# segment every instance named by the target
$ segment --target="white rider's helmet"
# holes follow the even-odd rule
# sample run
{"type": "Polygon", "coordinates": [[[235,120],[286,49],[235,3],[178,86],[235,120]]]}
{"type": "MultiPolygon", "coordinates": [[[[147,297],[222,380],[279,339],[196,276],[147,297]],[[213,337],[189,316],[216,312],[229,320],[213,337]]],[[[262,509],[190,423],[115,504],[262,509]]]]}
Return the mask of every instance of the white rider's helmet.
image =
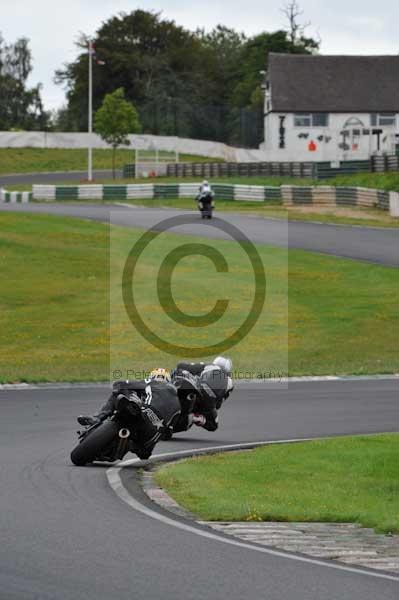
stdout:
{"type": "Polygon", "coordinates": [[[213,361],[213,364],[219,366],[227,375],[231,375],[232,371],[232,360],[229,358],[221,356],[217,356],[213,361]]]}

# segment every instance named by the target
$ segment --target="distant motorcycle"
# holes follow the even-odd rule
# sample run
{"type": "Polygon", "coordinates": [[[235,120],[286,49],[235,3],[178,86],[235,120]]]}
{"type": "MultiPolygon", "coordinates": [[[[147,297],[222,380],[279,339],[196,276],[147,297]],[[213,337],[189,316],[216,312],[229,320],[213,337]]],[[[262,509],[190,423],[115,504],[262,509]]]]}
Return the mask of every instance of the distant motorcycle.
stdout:
{"type": "Polygon", "coordinates": [[[213,200],[214,195],[212,191],[201,192],[197,197],[198,207],[201,213],[202,218],[204,219],[206,218],[211,219],[215,205],[213,200]]]}

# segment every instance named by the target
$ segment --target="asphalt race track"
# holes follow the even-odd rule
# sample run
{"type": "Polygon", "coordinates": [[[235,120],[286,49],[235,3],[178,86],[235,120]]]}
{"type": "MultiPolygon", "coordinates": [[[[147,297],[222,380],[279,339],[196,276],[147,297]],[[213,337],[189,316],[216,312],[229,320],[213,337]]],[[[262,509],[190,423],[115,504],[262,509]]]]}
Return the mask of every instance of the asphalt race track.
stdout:
{"type": "MultiPolygon", "coordinates": [[[[122,502],[108,485],[104,466],[73,467],[69,459],[69,452],[75,443],[76,415],[82,412],[92,413],[108,392],[107,387],[91,387],[1,391],[0,453],[1,457],[0,526],[0,600],[84,600],[88,599],[181,600],[199,599],[222,600],[318,600],[325,599],[376,600],[398,600],[399,581],[371,575],[326,567],[243,549],[188,533],[138,513],[122,502]]],[[[197,429],[159,445],[157,452],[164,452],[260,440],[271,440],[397,430],[399,419],[397,381],[392,380],[299,383],[266,392],[257,385],[238,389],[221,410],[221,428],[214,435],[197,429]]],[[[131,493],[139,500],[149,505],[137,482],[139,467],[125,468],[123,478],[131,493]]]]}
{"type": "MultiPolygon", "coordinates": [[[[283,220],[254,217],[216,211],[216,216],[234,225],[244,234],[255,243],[270,244],[285,247],[296,248],[382,264],[399,267],[399,229],[359,227],[299,222],[287,222],[283,220]]],[[[129,208],[118,205],[95,204],[35,203],[20,205],[2,203],[0,207],[0,211],[19,212],[26,212],[72,216],[109,223],[110,217],[113,224],[146,229],[153,226],[166,219],[176,216],[186,215],[193,218],[194,223],[179,227],[178,232],[211,237],[229,238],[222,232],[201,221],[197,211],[180,211],[171,209],[129,208]]]]}
{"type": "MultiPolygon", "coordinates": [[[[396,600],[399,596],[399,577],[368,570],[348,570],[298,561],[292,554],[283,557],[232,546],[220,540],[207,539],[139,513],[120,500],[108,483],[105,466],[73,467],[68,456],[76,441],[76,414],[94,412],[109,391],[105,386],[55,387],[51,388],[0,390],[0,600],[96,600],[100,599],[140,600],[396,600]]],[[[398,379],[296,383],[266,390],[258,384],[238,387],[221,411],[221,427],[213,434],[196,429],[157,446],[157,453],[196,449],[203,447],[259,441],[396,431],[399,427],[398,379]]],[[[290,223],[289,228],[289,246],[395,266],[399,266],[399,231],[299,223],[290,223]]],[[[236,225],[255,242],[286,245],[287,229],[281,221],[222,214],[223,218],[236,225]]],[[[108,222],[110,207],[105,205],[50,204],[17,206],[2,204],[0,210],[65,214],[108,222]]],[[[145,228],[181,212],[169,210],[131,209],[126,220],[126,209],[112,206],[114,223],[145,228]]],[[[144,495],[139,484],[140,465],[127,467],[122,472],[123,483],[135,499],[161,513],[144,495]]],[[[187,224],[183,231],[207,235],[216,235],[206,224],[187,224]]]]}

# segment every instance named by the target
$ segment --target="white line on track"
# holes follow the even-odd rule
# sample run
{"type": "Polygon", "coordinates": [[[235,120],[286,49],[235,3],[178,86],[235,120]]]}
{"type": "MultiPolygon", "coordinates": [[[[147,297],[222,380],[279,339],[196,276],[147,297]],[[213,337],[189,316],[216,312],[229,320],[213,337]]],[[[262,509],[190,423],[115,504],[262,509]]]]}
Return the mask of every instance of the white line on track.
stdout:
{"type": "MultiPolygon", "coordinates": [[[[149,508],[131,496],[123,484],[121,478],[120,473],[123,468],[141,463],[140,459],[133,459],[119,463],[116,467],[109,468],[106,473],[109,484],[120,499],[136,511],[162,523],[198,536],[227,544],[247,550],[251,550],[286,559],[357,574],[399,582],[399,576],[391,575],[337,564],[318,560],[301,555],[290,554],[224,537],[207,530],[198,528],[182,521],[173,519],[149,508]]],[[[310,441],[314,438],[297,439],[234,444],[159,454],[152,456],[154,460],[169,458],[173,460],[180,457],[196,455],[211,452],[237,450],[275,444],[294,443],[304,441],[310,441]]]]}

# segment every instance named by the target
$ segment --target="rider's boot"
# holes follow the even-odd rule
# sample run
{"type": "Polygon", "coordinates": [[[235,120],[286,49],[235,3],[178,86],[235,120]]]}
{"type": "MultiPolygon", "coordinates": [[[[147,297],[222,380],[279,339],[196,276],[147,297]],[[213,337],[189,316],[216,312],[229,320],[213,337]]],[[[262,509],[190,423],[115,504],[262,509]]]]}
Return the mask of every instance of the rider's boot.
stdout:
{"type": "Polygon", "coordinates": [[[109,416],[109,414],[105,412],[101,412],[92,416],[81,415],[77,417],[77,420],[80,425],[87,427],[89,427],[100,424],[102,422],[109,416]]]}
{"type": "Polygon", "coordinates": [[[77,420],[79,424],[85,427],[90,427],[94,425],[98,424],[102,421],[97,417],[95,416],[91,416],[81,415],[77,417],[77,420]]]}

